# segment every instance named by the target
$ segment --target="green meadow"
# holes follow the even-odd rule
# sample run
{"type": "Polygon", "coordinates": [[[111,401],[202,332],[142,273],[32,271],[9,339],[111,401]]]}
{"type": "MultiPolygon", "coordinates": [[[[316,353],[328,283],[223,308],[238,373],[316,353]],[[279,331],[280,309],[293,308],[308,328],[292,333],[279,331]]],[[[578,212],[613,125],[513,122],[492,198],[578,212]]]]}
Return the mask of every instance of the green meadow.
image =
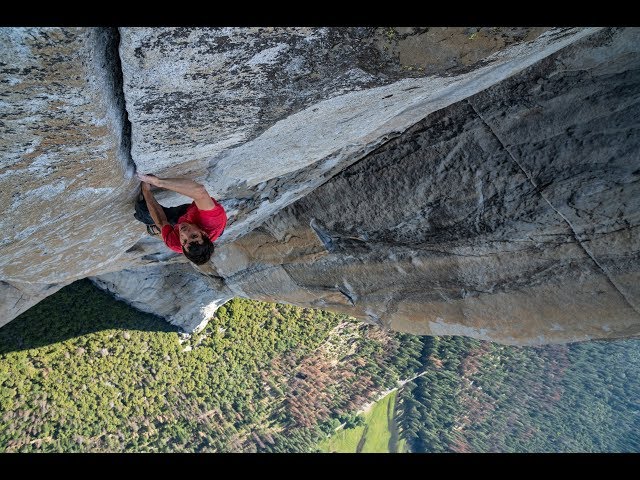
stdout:
{"type": "Polygon", "coordinates": [[[318,448],[323,452],[352,453],[393,453],[406,451],[406,442],[393,434],[394,426],[394,414],[397,391],[393,391],[377,402],[364,414],[365,425],[347,429],[340,429],[330,437],[319,443],[318,448]]]}

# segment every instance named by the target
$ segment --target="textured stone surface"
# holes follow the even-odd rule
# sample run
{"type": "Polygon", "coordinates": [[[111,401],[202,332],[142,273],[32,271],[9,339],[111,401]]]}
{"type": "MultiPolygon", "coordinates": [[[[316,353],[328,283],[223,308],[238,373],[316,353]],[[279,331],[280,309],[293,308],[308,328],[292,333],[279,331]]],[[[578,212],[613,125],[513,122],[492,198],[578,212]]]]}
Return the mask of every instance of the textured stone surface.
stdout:
{"type": "MultiPolygon", "coordinates": [[[[537,28],[503,29],[473,33],[461,28],[402,29],[350,28],[261,28],[120,28],[122,39],[120,49],[128,110],[133,126],[132,154],[138,166],[162,171],[166,169],[183,172],[182,163],[196,170],[203,170],[202,159],[211,160],[232,146],[237,146],[255,138],[277,122],[323,100],[351,92],[360,91],[431,73],[450,75],[461,71],[461,67],[478,64],[492,54],[511,44],[535,39],[544,29],[537,28]]],[[[325,118],[327,114],[316,114],[315,123],[325,118]]],[[[384,106],[395,104],[389,100],[384,106]]]]}
{"type": "Polygon", "coordinates": [[[190,332],[198,330],[201,324],[213,315],[218,307],[234,297],[224,289],[216,289],[216,284],[210,282],[207,276],[196,271],[188,264],[176,264],[170,270],[164,265],[146,266],[140,269],[117,272],[90,278],[97,286],[114,294],[116,298],[121,298],[140,310],[161,316],[171,323],[177,325],[190,332]],[[122,297],[119,292],[125,292],[126,296],[122,297]]]}
{"type": "Polygon", "coordinates": [[[11,283],[0,280],[0,327],[30,308],[46,297],[56,292],[67,284],[45,284],[37,283],[31,284],[27,283],[15,282],[11,283]]]}
{"type": "MultiPolygon", "coordinates": [[[[540,34],[544,29],[409,29],[124,29],[120,30],[124,96],[131,125],[131,155],[139,170],[165,175],[191,175],[204,182],[227,208],[231,220],[209,265],[197,269],[150,237],[130,218],[135,182],[127,179],[127,131],[116,90],[101,97],[83,83],[75,98],[98,96],[96,101],[67,100],[69,117],[82,119],[73,133],[83,128],[87,108],[103,113],[112,136],[108,167],[98,177],[106,190],[86,199],[74,218],[65,205],[50,237],[9,234],[4,241],[0,288],[4,315],[11,317],[48,292],[84,276],[142,310],[158,314],[190,331],[198,327],[205,316],[234,295],[336,310],[399,330],[440,335],[459,334],[519,345],[636,336],[640,333],[638,148],[639,29],[561,29],[540,34]],[[44,244],[57,255],[48,263],[25,252],[44,244]],[[74,254],[79,247],[99,249],[91,255],[74,254]],[[78,224],[81,228],[75,236],[67,234],[78,224]]],[[[79,76],[108,84],[109,74],[95,75],[96,40],[103,33],[112,52],[116,36],[106,30],[73,30],[79,76]]],[[[38,173],[41,184],[23,190],[36,198],[40,187],[75,178],[79,160],[68,163],[62,157],[100,152],[91,133],[69,152],[52,149],[59,169],[71,169],[57,178],[55,168],[38,173]]],[[[16,147],[7,171],[14,181],[26,181],[25,172],[13,166],[26,154],[16,147]]],[[[29,139],[35,129],[23,115],[17,135],[29,139]]],[[[4,221],[13,226],[19,217],[32,202],[23,202],[4,221]]],[[[167,206],[184,202],[184,197],[161,191],[160,198],[167,206]]],[[[4,32],[3,43],[20,45],[12,29],[4,32]]],[[[38,84],[45,96],[58,85],[38,84]]],[[[77,180],[60,198],[72,197],[77,180]]],[[[11,84],[15,72],[3,72],[11,84]]]]}
{"type": "MultiPolygon", "coordinates": [[[[235,240],[253,229],[282,208],[305,195],[343,169],[430,113],[487,88],[591,32],[595,29],[563,29],[551,31],[527,44],[521,32],[510,32],[515,38],[506,35],[508,47],[496,52],[504,43],[485,48],[487,56],[462,70],[437,57],[439,76],[431,76],[402,64],[402,56],[389,53],[379,46],[385,34],[373,29],[322,28],[250,29],[152,29],[122,28],[121,51],[127,111],[132,124],[132,156],[139,170],[167,176],[188,174],[202,181],[213,195],[224,200],[230,219],[222,243],[235,240]]],[[[427,66],[432,59],[431,48],[443,39],[418,32],[404,40],[423,41],[423,59],[427,66]]],[[[457,31],[458,40],[449,40],[450,56],[474,41],[457,31]]],[[[159,198],[167,205],[179,204],[184,198],[170,192],[159,198]]]]}
{"type": "MultiPolygon", "coordinates": [[[[466,89],[479,89],[512,72],[588,32],[565,30],[518,50],[518,44],[535,38],[543,29],[503,29],[485,44],[478,58],[515,43],[515,49],[478,77],[469,61],[457,64],[455,50],[469,50],[467,32],[446,29],[398,33],[397,38],[375,29],[122,29],[122,42],[116,29],[25,28],[1,30],[3,91],[1,196],[3,206],[0,280],[13,285],[27,285],[21,298],[36,301],[35,292],[49,293],[51,285],[64,285],[78,278],[160,262],[181,263],[181,259],[148,239],[139,240],[145,231],[131,219],[130,203],[137,185],[129,178],[134,165],[130,157],[131,148],[142,169],[160,173],[190,175],[196,170],[208,172],[207,182],[222,199],[230,214],[232,224],[221,242],[240,236],[385,140],[389,127],[364,139],[365,149],[349,143],[350,152],[344,152],[344,138],[337,143],[338,155],[330,154],[332,140],[325,138],[326,129],[348,114],[352,125],[358,114],[339,107],[345,92],[374,91],[368,104],[373,112],[384,107],[394,94],[380,95],[372,86],[401,84],[404,77],[420,77],[424,74],[402,63],[413,46],[413,60],[432,62],[442,74],[452,75],[470,66],[471,71],[450,81],[466,89]],[[305,160],[307,145],[287,145],[263,153],[292,134],[308,117],[284,124],[258,143],[243,146],[261,155],[223,151],[232,161],[213,162],[211,146],[224,145],[229,132],[242,133],[243,138],[260,137],[300,109],[310,109],[316,122],[302,136],[322,142],[314,157],[305,160]],[[451,46],[448,55],[420,56],[416,46],[423,42],[423,50],[446,37],[451,46]],[[313,113],[313,102],[333,101],[332,107],[313,113]],[[125,96],[133,124],[131,133],[125,114],[125,96]],[[231,114],[211,117],[212,109],[227,111],[231,114]],[[206,72],[224,59],[224,68],[206,72]],[[163,173],[167,157],[173,166],[163,173]]],[[[427,112],[414,111],[408,115],[401,111],[415,97],[423,103],[428,94],[413,95],[420,89],[405,85],[397,111],[367,120],[367,132],[392,118],[394,135],[427,112]]],[[[7,292],[7,320],[22,311],[7,292]]],[[[169,195],[167,205],[185,202],[183,197],[169,195]]],[[[435,80],[438,89],[449,83],[435,80]]]]}
{"type": "Polygon", "coordinates": [[[639,81],[638,30],[630,29],[623,32],[602,32],[473,97],[436,113],[268,221],[259,230],[223,248],[213,262],[237,295],[335,309],[398,329],[417,333],[460,334],[510,343],[540,343],[638,335],[640,328],[638,278],[640,183],[638,121],[639,81]],[[311,223],[319,233],[315,258],[306,262],[303,250],[283,258],[278,266],[272,252],[287,251],[292,239],[307,238],[302,242],[306,249],[314,244],[308,237],[311,223]]]}
{"type": "Polygon", "coordinates": [[[1,240],[0,279],[10,282],[41,284],[36,289],[48,290],[48,284],[63,284],[104,270],[140,236],[128,228],[130,224],[127,187],[131,188],[132,181],[125,179],[128,162],[128,147],[123,137],[122,99],[117,96],[117,79],[113,76],[115,46],[108,30],[97,29],[23,28],[1,28],[0,36],[0,80],[2,84],[0,103],[2,114],[0,126],[0,202],[3,213],[0,219],[1,240]]]}

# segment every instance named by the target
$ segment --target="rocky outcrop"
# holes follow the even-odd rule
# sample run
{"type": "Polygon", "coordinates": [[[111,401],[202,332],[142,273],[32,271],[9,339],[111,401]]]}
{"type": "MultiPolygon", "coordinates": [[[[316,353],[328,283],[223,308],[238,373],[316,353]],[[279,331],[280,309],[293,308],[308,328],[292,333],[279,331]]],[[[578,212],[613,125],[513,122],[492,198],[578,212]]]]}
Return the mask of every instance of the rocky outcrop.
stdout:
{"type": "Polygon", "coordinates": [[[135,308],[167,318],[171,322],[189,332],[198,331],[223,303],[234,297],[231,293],[224,295],[225,289],[223,285],[196,271],[189,265],[182,263],[168,268],[164,265],[150,265],[138,269],[104,274],[99,277],[92,277],[91,280],[99,287],[130,303],[135,308]],[[119,292],[125,292],[123,297],[119,292]]]}
{"type": "MultiPolygon", "coordinates": [[[[635,336],[640,332],[640,292],[638,288],[638,152],[637,121],[639,45],[637,29],[564,29],[545,32],[513,29],[492,44],[487,31],[465,32],[464,42],[444,41],[449,49],[426,48],[447,29],[414,30],[334,29],[126,29],[115,31],[73,30],[82,47],[74,49],[79,78],[91,73],[113,88],[117,75],[95,59],[97,51],[106,59],[119,39],[123,104],[117,88],[92,90],[83,84],[74,95],[104,94],[92,106],[112,133],[110,190],[77,207],[82,233],[67,239],[71,224],[63,217],[55,240],[50,237],[11,237],[3,244],[2,287],[15,298],[22,282],[38,295],[85,275],[142,310],[156,313],[193,331],[209,313],[234,295],[336,310],[397,330],[440,335],[460,334],[518,345],[635,336]],[[139,238],[143,229],[131,221],[130,202],[136,186],[126,173],[134,163],[140,170],[165,175],[189,175],[200,179],[228,210],[230,221],[210,265],[196,269],[151,237],[139,238]],[[52,259],[31,269],[26,253],[36,245],[46,245],[52,259]],[[74,254],[81,247],[101,250],[95,258],[74,254]],[[129,161],[127,119],[131,122],[131,156],[129,161]],[[23,253],[21,269],[8,265],[23,253]],[[482,48],[468,49],[477,38],[482,48]]],[[[80,118],[88,107],[79,100],[65,100],[65,111],[80,118]]],[[[167,206],[181,203],[185,198],[166,192],[160,198],[167,206]]],[[[20,116],[20,135],[40,135],[20,116]]],[[[31,165],[16,148],[11,165],[31,165]]],[[[71,196],[82,177],[75,177],[63,194],[71,196]]],[[[20,36],[4,41],[32,45],[23,31],[20,36]]],[[[26,172],[11,166],[14,181],[26,172]]],[[[62,169],[66,152],[53,150],[60,160],[62,169]]],[[[7,316],[18,314],[18,307],[7,307],[7,316]]],[[[97,159],[89,146],[83,154],[97,159]]]]}
{"type": "Polygon", "coordinates": [[[32,284],[28,283],[16,282],[11,283],[4,281],[0,281],[0,327],[30,308],[48,296],[56,292],[66,284],[62,283],[58,284],[42,284],[38,283],[32,284]]]}
{"type": "Polygon", "coordinates": [[[277,300],[342,311],[397,330],[440,335],[465,335],[508,343],[543,343],[640,334],[640,299],[637,288],[639,204],[640,200],[637,127],[638,77],[635,33],[612,37],[608,31],[542,62],[520,74],[430,116],[266,222],[257,230],[220,250],[213,263],[237,295],[273,301],[277,300]],[[311,231],[316,232],[315,258],[307,258],[311,231]],[[608,37],[609,49],[596,47],[608,37]]]}

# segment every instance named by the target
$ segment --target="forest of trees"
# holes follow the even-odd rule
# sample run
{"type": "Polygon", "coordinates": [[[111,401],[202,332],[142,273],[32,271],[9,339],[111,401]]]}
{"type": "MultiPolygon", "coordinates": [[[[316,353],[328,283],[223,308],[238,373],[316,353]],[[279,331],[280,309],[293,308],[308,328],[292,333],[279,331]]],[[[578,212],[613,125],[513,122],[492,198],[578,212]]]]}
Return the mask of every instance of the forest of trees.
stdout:
{"type": "Polygon", "coordinates": [[[204,330],[189,337],[157,317],[136,311],[84,280],[63,288],[0,329],[0,452],[56,451],[190,451],[203,452],[307,451],[363,402],[369,401],[382,389],[420,366],[395,336],[337,314],[285,305],[235,299],[222,306],[204,330]],[[398,361],[398,369],[384,367],[398,361]]]}
{"type": "Polygon", "coordinates": [[[640,452],[640,340],[598,341],[539,347],[512,347],[460,337],[424,337],[422,359],[426,374],[405,385],[399,396],[396,418],[402,429],[402,434],[413,452],[640,452]]]}
{"type": "Polygon", "coordinates": [[[311,452],[341,424],[357,425],[356,412],[384,391],[398,386],[399,381],[422,374],[400,389],[395,413],[400,432],[412,452],[575,451],[639,451],[640,340],[633,340],[540,347],[511,347],[459,337],[427,337],[391,332],[350,319],[343,315],[285,305],[234,299],[220,308],[204,330],[189,337],[157,317],[134,310],[83,280],[67,286],[0,329],[0,452],[56,451],[201,452],[311,452]]]}

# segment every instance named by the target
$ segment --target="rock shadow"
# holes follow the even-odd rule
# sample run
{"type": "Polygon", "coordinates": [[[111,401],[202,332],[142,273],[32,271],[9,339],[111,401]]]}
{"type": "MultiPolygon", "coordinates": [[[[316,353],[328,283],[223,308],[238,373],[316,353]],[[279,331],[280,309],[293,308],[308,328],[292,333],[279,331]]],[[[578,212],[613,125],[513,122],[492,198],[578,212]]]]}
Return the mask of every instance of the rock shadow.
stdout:
{"type": "Polygon", "coordinates": [[[37,304],[0,329],[0,355],[22,350],[41,347],[91,333],[110,329],[169,332],[179,332],[181,329],[164,321],[161,317],[139,311],[116,299],[96,287],[87,279],[83,279],[66,286],[37,304]]]}

